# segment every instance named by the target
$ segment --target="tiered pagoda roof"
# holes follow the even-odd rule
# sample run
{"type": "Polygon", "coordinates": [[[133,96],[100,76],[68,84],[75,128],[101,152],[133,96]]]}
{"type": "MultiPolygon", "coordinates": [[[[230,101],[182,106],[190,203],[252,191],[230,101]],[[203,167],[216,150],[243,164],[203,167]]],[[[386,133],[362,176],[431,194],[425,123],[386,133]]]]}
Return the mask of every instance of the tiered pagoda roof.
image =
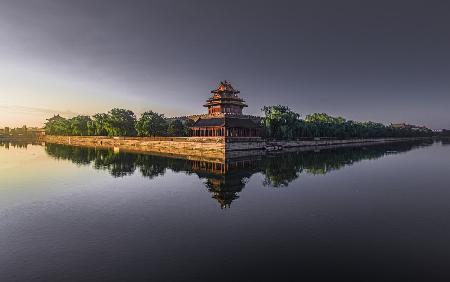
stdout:
{"type": "Polygon", "coordinates": [[[238,95],[240,92],[234,88],[227,80],[220,82],[217,88],[211,91],[212,95],[206,102],[204,106],[208,108],[208,114],[203,116],[198,116],[194,123],[190,128],[190,136],[199,137],[255,137],[259,138],[261,134],[261,128],[259,124],[259,119],[254,117],[248,116],[243,114],[243,108],[248,106],[238,95]]]}
{"type": "Polygon", "coordinates": [[[214,95],[206,101],[205,107],[209,107],[221,105],[222,106],[225,104],[230,105],[234,105],[238,106],[242,108],[248,106],[243,99],[237,95],[241,92],[234,89],[232,85],[226,80],[220,82],[217,88],[210,92],[214,95]]]}

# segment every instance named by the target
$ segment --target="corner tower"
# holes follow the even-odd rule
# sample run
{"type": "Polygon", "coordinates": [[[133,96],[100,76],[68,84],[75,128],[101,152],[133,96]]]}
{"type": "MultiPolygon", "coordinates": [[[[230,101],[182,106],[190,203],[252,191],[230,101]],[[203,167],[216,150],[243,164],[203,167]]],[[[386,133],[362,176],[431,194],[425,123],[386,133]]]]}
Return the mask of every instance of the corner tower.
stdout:
{"type": "Polygon", "coordinates": [[[242,115],[242,111],[244,107],[248,107],[244,100],[237,95],[241,92],[236,90],[235,90],[229,82],[225,80],[226,81],[221,81],[217,88],[211,91],[212,97],[207,100],[204,106],[208,108],[208,114],[212,115],[223,114],[229,114],[242,115]]]}
{"type": "Polygon", "coordinates": [[[203,106],[208,108],[208,114],[198,117],[190,128],[189,135],[195,137],[226,137],[227,139],[236,138],[259,138],[261,135],[261,128],[259,124],[259,118],[250,116],[243,115],[242,111],[244,107],[248,107],[245,101],[238,96],[240,92],[234,89],[227,80],[221,81],[216,89],[211,91],[212,95],[203,106]]]}

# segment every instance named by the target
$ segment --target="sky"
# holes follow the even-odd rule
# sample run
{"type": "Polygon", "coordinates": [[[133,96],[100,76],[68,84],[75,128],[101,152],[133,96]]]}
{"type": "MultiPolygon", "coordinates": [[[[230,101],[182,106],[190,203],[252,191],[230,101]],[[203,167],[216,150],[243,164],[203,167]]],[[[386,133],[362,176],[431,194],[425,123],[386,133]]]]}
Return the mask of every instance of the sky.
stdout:
{"type": "Polygon", "coordinates": [[[166,0],[126,1],[104,0],[0,0],[0,126],[42,126],[46,119],[58,113],[66,117],[107,111],[115,107],[131,109],[138,115],[149,109],[172,116],[206,113],[202,106],[220,80],[229,80],[250,106],[244,110],[247,114],[260,115],[264,105],[286,105],[303,116],[317,111],[357,120],[369,120],[386,123],[404,122],[428,126],[433,129],[450,128],[450,1],[356,0],[264,1],[166,0]]]}

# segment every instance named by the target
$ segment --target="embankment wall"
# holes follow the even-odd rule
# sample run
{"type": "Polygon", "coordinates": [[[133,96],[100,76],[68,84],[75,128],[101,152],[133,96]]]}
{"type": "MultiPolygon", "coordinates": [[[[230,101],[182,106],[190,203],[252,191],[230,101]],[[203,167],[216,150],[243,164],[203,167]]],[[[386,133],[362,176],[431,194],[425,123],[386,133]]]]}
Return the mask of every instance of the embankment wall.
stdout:
{"type": "Polygon", "coordinates": [[[100,148],[115,148],[126,151],[147,152],[163,153],[177,156],[192,156],[201,157],[207,159],[224,159],[225,145],[223,138],[218,137],[216,138],[211,137],[207,138],[195,137],[158,138],[134,137],[119,137],[83,136],[47,136],[42,137],[42,141],[50,143],[63,144],[78,146],[84,146],[100,148]]]}
{"type": "Polygon", "coordinates": [[[48,135],[39,140],[50,143],[65,144],[77,146],[86,146],[100,148],[114,148],[120,150],[136,152],[152,152],[177,156],[192,157],[199,157],[203,159],[222,160],[236,153],[252,154],[256,151],[261,151],[257,154],[264,154],[263,149],[281,147],[286,150],[314,150],[324,148],[347,146],[357,146],[370,145],[417,140],[422,138],[391,138],[369,139],[358,139],[336,140],[331,139],[321,140],[276,141],[268,141],[256,138],[250,139],[241,138],[205,137],[162,137],[158,138],[146,137],[112,137],[90,136],[52,136],[48,135]]]}

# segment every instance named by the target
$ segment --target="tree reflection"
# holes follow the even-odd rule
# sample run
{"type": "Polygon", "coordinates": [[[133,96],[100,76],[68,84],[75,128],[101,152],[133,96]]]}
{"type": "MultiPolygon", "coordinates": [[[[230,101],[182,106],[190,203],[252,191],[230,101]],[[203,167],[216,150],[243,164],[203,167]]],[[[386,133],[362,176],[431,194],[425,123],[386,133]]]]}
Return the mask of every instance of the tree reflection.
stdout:
{"type": "Polygon", "coordinates": [[[78,165],[87,165],[96,160],[97,158],[96,154],[99,152],[94,149],[65,145],[52,144],[46,144],[45,149],[47,154],[59,160],[69,160],[74,163],[78,165]]]}
{"type": "Polygon", "coordinates": [[[97,157],[94,161],[94,168],[99,169],[103,169],[108,170],[111,175],[115,177],[121,177],[131,175],[135,172],[136,168],[136,161],[138,155],[130,154],[116,153],[110,150],[106,151],[102,150],[97,150],[96,155],[97,157]]]}
{"type": "Polygon", "coordinates": [[[306,152],[295,151],[282,153],[268,154],[263,157],[242,157],[238,159],[230,159],[223,163],[183,159],[150,154],[137,154],[103,149],[79,147],[55,144],[46,144],[45,149],[48,154],[57,159],[69,160],[78,165],[92,165],[96,169],[107,170],[113,177],[122,177],[134,174],[137,168],[142,176],[151,179],[165,174],[168,169],[177,172],[182,172],[188,174],[196,174],[200,179],[204,179],[205,186],[222,208],[230,207],[231,203],[239,198],[239,194],[245,187],[249,178],[256,173],[260,173],[264,176],[263,186],[276,188],[285,187],[297,179],[303,174],[322,175],[342,168],[363,160],[377,159],[390,154],[396,154],[409,151],[417,147],[431,145],[433,141],[423,141],[419,142],[393,143],[393,144],[323,150],[319,152],[310,151],[306,152]]]}
{"type": "Polygon", "coordinates": [[[159,157],[160,156],[146,155],[139,155],[136,162],[142,175],[151,179],[158,176],[163,175],[164,175],[168,166],[168,163],[167,158],[159,157]]]}
{"type": "Polygon", "coordinates": [[[260,167],[262,168],[262,172],[265,177],[263,184],[264,186],[268,186],[276,188],[281,187],[288,186],[289,183],[293,181],[299,177],[303,170],[302,161],[302,155],[294,154],[279,154],[281,155],[269,156],[264,159],[260,167]]]}
{"type": "Polygon", "coordinates": [[[24,141],[19,140],[15,141],[10,141],[0,140],[0,147],[5,147],[3,148],[8,149],[11,147],[19,149],[27,149],[29,145],[36,145],[41,144],[33,141],[22,140],[24,141]]]}
{"type": "Polygon", "coordinates": [[[417,147],[432,145],[433,141],[421,141],[419,142],[396,143],[381,145],[375,145],[363,147],[351,147],[335,149],[329,149],[317,152],[312,151],[304,152],[298,152],[285,153],[270,157],[265,158],[262,165],[265,178],[264,183],[265,186],[278,187],[288,186],[288,184],[298,178],[302,173],[316,175],[323,175],[332,171],[342,169],[343,167],[352,165],[357,162],[365,160],[377,159],[387,155],[400,153],[409,151],[417,147]]]}
{"type": "Polygon", "coordinates": [[[143,176],[151,179],[155,177],[164,175],[167,169],[170,169],[175,172],[181,172],[190,173],[191,166],[190,163],[183,159],[169,158],[164,156],[145,154],[139,154],[136,161],[136,164],[140,171],[143,176]]]}

